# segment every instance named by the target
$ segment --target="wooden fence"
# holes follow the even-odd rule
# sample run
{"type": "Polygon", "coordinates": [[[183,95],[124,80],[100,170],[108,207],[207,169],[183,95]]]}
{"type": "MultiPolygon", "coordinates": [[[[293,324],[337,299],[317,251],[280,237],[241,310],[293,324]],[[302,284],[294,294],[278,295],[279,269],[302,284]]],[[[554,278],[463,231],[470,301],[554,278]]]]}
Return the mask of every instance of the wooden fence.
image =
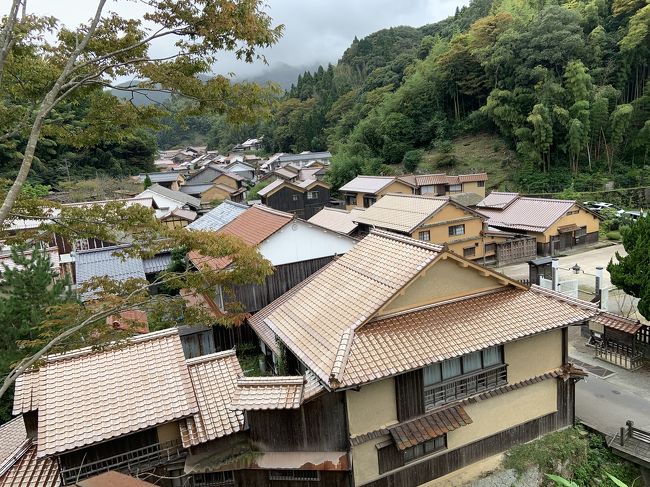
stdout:
{"type": "Polygon", "coordinates": [[[536,258],[537,254],[537,244],[535,238],[526,236],[497,244],[496,251],[496,257],[499,265],[504,265],[527,261],[536,258]]]}

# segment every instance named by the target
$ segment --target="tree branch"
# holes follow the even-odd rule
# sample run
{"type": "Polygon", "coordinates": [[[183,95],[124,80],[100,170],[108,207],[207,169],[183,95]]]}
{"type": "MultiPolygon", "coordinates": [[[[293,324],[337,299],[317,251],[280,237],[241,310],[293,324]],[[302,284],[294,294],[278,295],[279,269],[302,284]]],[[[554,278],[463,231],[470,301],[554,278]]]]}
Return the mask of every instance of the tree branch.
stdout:
{"type": "Polygon", "coordinates": [[[14,33],[14,28],[17,20],[19,8],[23,0],[13,0],[6,22],[0,34],[0,86],[1,84],[4,71],[4,67],[6,59],[12,47],[15,40],[14,33]]]}

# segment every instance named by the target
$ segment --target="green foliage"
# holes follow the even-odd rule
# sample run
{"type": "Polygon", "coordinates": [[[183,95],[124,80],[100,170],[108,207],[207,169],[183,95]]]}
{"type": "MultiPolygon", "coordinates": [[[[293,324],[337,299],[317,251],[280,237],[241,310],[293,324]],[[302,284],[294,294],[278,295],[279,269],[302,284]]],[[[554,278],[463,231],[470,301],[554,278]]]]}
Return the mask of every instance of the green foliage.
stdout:
{"type": "Polygon", "coordinates": [[[149,175],[147,173],[146,175],[143,182],[143,187],[145,190],[151,186],[152,186],[153,183],[152,182],[149,175]]]}
{"type": "Polygon", "coordinates": [[[606,233],[606,238],[609,240],[616,241],[620,241],[621,239],[621,235],[619,231],[610,231],[606,233]]]}
{"type": "Polygon", "coordinates": [[[610,474],[623,481],[631,483],[638,477],[638,469],[633,465],[615,456],[609,449],[603,437],[597,434],[589,433],[578,427],[551,433],[533,442],[511,448],[506,454],[503,464],[505,468],[512,468],[519,474],[523,474],[528,468],[536,467],[555,483],[562,478],[556,485],[570,485],[583,486],[599,484],[608,481],[610,474]]]}
{"type": "MultiPolygon", "coordinates": [[[[15,246],[10,248],[10,259],[16,266],[10,266],[2,262],[0,269],[0,374],[3,378],[9,371],[12,365],[29,354],[32,350],[26,343],[38,336],[38,325],[50,315],[50,307],[74,301],[68,278],[57,279],[57,274],[53,268],[47,251],[23,246],[15,246]]],[[[0,405],[0,422],[8,421],[11,417],[11,402],[4,398],[0,405]]]]}
{"type": "Polygon", "coordinates": [[[617,252],[615,261],[611,261],[607,268],[611,275],[612,284],[624,290],[627,294],[640,299],[638,306],[639,311],[645,318],[650,318],[650,218],[646,216],[638,219],[628,227],[621,229],[622,240],[627,256],[622,256],[617,252]]]}
{"type": "Polygon", "coordinates": [[[273,181],[269,179],[265,180],[259,181],[247,192],[247,201],[250,201],[259,199],[258,192],[268,186],[273,181]]]}
{"type": "Polygon", "coordinates": [[[422,150],[412,150],[407,152],[406,152],[403,158],[402,163],[406,172],[410,173],[414,173],[418,166],[422,162],[423,152],[422,150]]]}

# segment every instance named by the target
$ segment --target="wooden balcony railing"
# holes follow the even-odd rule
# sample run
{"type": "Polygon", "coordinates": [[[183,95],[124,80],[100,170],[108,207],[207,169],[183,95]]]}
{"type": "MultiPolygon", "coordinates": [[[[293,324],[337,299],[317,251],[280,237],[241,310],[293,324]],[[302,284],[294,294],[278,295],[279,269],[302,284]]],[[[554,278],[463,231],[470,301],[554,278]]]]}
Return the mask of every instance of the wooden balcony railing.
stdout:
{"type": "Polygon", "coordinates": [[[488,369],[484,369],[457,377],[424,388],[425,407],[430,408],[490,390],[503,385],[507,384],[507,364],[501,364],[488,369]]]}
{"type": "Polygon", "coordinates": [[[596,347],[595,356],[600,359],[630,370],[635,370],[641,368],[644,362],[643,351],[635,351],[632,347],[614,342],[610,341],[599,343],[596,347]]]}
{"type": "Polygon", "coordinates": [[[146,470],[184,458],[187,453],[180,442],[168,442],[166,443],[158,443],[96,461],[83,464],[77,467],[62,469],[61,473],[65,484],[74,483],[79,480],[111,470],[115,470],[130,473],[146,470]]]}

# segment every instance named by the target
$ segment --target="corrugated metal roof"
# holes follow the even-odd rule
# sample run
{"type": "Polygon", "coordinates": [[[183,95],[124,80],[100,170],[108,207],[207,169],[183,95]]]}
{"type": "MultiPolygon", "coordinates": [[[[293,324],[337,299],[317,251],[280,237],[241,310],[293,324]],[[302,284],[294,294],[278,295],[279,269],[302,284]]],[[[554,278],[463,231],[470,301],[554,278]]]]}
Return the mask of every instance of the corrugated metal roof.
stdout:
{"type": "Polygon", "coordinates": [[[190,195],[200,195],[205,192],[213,188],[215,185],[211,183],[207,183],[205,184],[187,184],[180,187],[180,191],[185,194],[190,195]]]}
{"type": "Polygon", "coordinates": [[[176,171],[171,171],[169,172],[157,172],[145,174],[140,174],[138,177],[141,183],[144,181],[147,175],[148,175],[152,183],[163,182],[173,182],[179,180],[180,173],[176,171]]]}
{"type": "Polygon", "coordinates": [[[416,195],[387,194],[380,199],[356,217],[356,222],[376,227],[402,232],[411,233],[426,220],[449,203],[449,197],[432,197],[416,195]]]}
{"type": "Polygon", "coordinates": [[[350,234],[358,227],[354,220],[363,213],[364,209],[354,209],[351,211],[327,207],[325,207],[309,219],[309,222],[339,233],[350,234]]]}
{"type": "MultiPolygon", "coordinates": [[[[249,245],[256,246],[265,240],[293,220],[293,215],[269,208],[262,205],[256,205],[249,208],[219,230],[220,233],[236,236],[240,238],[249,245]]],[[[190,260],[197,266],[202,266],[207,265],[214,269],[224,269],[230,262],[229,258],[219,258],[207,257],[201,256],[197,251],[190,251],[189,256],[190,260]]]]}
{"type": "Polygon", "coordinates": [[[180,191],[175,191],[164,187],[157,184],[155,184],[146,189],[141,195],[147,192],[151,192],[156,193],[166,198],[175,200],[184,204],[186,204],[194,208],[200,208],[201,204],[200,200],[196,198],[184,193],[180,191]]]}
{"type": "Polygon", "coordinates": [[[135,278],[142,279],[146,278],[142,259],[138,257],[122,256],[115,255],[115,253],[125,249],[124,245],[121,247],[110,247],[77,252],[75,261],[76,263],[76,283],[79,285],[83,284],[96,277],[107,277],[113,280],[120,281],[124,281],[135,278]]]}
{"type": "Polygon", "coordinates": [[[257,410],[296,409],[302,404],[305,378],[300,376],[252,377],[238,379],[231,405],[231,409],[244,411],[257,410]]]}
{"type": "Polygon", "coordinates": [[[218,206],[187,226],[188,229],[194,230],[217,231],[234,219],[249,208],[247,205],[242,204],[229,201],[224,201],[218,206]]]}
{"type": "Polygon", "coordinates": [[[60,453],[186,417],[198,412],[198,408],[177,329],[173,328],[128,339],[127,345],[98,352],[88,348],[49,358],[48,362],[39,369],[39,400],[38,457],[60,453]]]}
{"type": "Polygon", "coordinates": [[[159,254],[151,258],[143,259],[143,266],[145,274],[155,273],[164,271],[168,268],[171,263],[172,259],[171,253],[166,253],[162,254],[159,254]]]}

